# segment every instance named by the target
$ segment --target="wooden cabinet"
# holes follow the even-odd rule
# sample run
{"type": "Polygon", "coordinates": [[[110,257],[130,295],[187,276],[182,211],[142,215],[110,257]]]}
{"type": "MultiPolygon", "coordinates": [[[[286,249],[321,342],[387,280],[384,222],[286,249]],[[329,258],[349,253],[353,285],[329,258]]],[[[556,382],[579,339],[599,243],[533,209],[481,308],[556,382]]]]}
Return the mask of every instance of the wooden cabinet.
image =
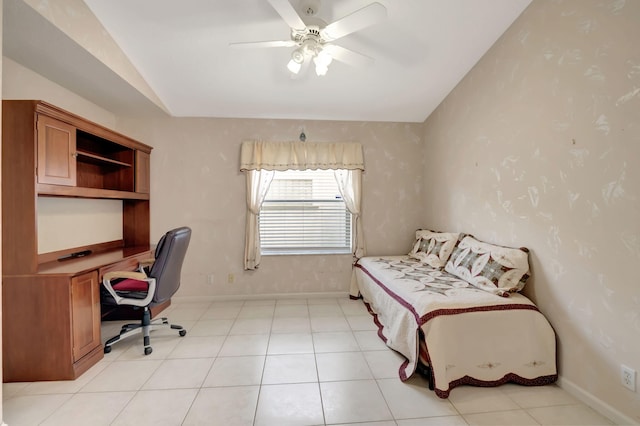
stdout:
{"type": "Polygon", "coordinates": [[[2,312],[3,332],[3,381],[14,382],[75,379],[104,357],[100,329],[101,314],[100,299],[100,281],[104,272],[111,270],[134,270],[140,259],[148,259],[153,253],[147,246],[106,251],[74,260],[62,262],[53,261],[40,265],[36,274],[14,275],[4,275],[2,288],[3,308],[2,312]]]}
{"type": "Polygon", "coordinates": [[[100,328],[100,295],[99,291],[100,285],[97,271],[93,271],[82,275],[71,278],[70,282],[71,292],[71,301],[73,340],[73,356],[74,362],[76,362],[93,350],[101,345],[100,328]]]}
{"type": "Polygon", "coordinates": [[[103,198],[142,198],[134,192],[145,192],[136,190],[138,176],[146,178],[146,187],[148,188],[150,152],[151,148],[116,133],[110,135],[97,125],[78,121],[73,115],[52,117],[52,106],[37,104],[35,110],[37,125],[38,194],[84,196],[103,198]],[[75,188],[58,188],[46,184],[71,186],[75,188]],[[140,161],[140,167],[136,165],[138,157],[145,157],[145,161],[140,161]]]}
{"type": "Polygon", "coordinates": [[[78,377],[103,357],[100,335],[100,322],[93,319],[91,311],[99,310],[99,306],[91,298],[98,294],[97,271],[86,275],[77,276],[79,277],[59,275],[5,276],[3,280],[3,378],[4,382],[54,380],[70,380],[78,377]]]}
{"type": "Polygon", "coordinates": [[[135,191],[139,193],[143,193],[150,194],[150,156],[148,153],[138,150],[136,153],[136,166],[135,191]]]}
{"type": "Polygon", "coordinates": [[[75,127],[60,121],[40,114],[37,118],[37,145],[38,149],[37,158],[37,171],[38,183],[76,186],[76,163],[75,159],[76,151],[76,131],[75,127]]]}
{"type": "Polygon", "coordinates": [[[149,189],[149,159],[152,148],[130,138],[41,101],[21,100],[14,101],[4,100],[2,111],[2,214],[3,274],[35,273],[39,265],[77,251],[88,250],[101,250],[105,247],[74,247],[54,253],[38,253],[37,230],[37,198],[47,196],[64,197],[118,199],[123,200],[123,240],[116,245],[127,247],[148,245],[150,240],[149,215],[150,198],[148,191],[136,191],[136,179],[147,179],[142,185],[149,189]],[[147,156],[146,162],[141,160],[141,171],[136,170],[137,157],[147,156]]]}
{"type": "Polygon", "coordinates": [[[2,101],[2,253],[3,381],[26,381],[75,379],[103,357],[100,332],[100,279],[104,270],[117,265],[134,269],[135,258],[150,256],[149,176],[151,147],[42,101],[28,100],[2,101]],[[122,200],[122,240],[69,248],[49,253],[38,253],[37,202],[39,197],[101,198],[122,200]],[[89,249],[91,254],[82,258],[60,261],[60,257],[89,249]]]}

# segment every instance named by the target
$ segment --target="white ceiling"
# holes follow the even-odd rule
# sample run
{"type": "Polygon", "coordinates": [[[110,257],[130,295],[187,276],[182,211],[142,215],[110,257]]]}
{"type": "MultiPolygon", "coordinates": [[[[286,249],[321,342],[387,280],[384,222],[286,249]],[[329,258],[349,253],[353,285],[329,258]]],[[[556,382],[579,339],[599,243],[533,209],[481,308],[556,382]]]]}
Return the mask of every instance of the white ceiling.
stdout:
{"type": "MultiPolygon", "coordinates": [[[[334,60],[324,78],[316,76],[312,66],[294,80],[286,67],[293,48],[231,49],[228,43],[269,40],[289,40],[290,29],[267,0],[84,0],[163,102],[173,116],[204,117],[275,118],[411,122],[423,122],[429,115],[529,4],[531,0],[377,0],[387,8],[388,18],[380,23],[339,39],[334,43],[376,59],[373,65],[361,69],[334,60]]],[[[369,4],[373,0],[321,0],[317,16],[329,23],[369,4]]],[[[289,0],[298,11],[301,0],[289,0]]]]}

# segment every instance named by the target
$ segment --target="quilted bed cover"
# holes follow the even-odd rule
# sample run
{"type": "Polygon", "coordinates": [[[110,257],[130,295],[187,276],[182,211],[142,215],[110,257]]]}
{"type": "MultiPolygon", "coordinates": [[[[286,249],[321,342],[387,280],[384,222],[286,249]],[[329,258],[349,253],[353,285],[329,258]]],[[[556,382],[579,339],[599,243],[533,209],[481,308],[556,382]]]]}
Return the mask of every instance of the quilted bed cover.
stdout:
{"type": "Polygon", "coordinates": [[[462,384],[493,386],[509,382],[527,385],[541,385],[557,381],[555,333],[546,319],[529,299],[516,292],[505,298],[479,289],[442,271],[431,268],[407,256],[384,257],[366,257],[359,260],[355,266],[351,292],[353,296],[360,294],[374,315],[379,328],[378,334],[389,347],[404,355],[406,360],[399,368],[400,379],[404,381],[415,372],[419,358],[419,337],[422,330],[427,352],[425,356],[430,367],[436,394],[442,398],[447,398],[451,389],[462,384]]]}

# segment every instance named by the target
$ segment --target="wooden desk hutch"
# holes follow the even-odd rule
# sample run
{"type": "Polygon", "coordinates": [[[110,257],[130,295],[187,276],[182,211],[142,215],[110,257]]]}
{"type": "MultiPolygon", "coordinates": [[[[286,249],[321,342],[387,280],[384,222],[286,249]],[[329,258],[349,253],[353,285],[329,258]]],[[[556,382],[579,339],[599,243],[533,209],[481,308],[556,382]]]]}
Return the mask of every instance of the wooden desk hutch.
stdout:
{"type": "Polygon", "coordinates": [[[4,382],[75,379],[103,357],[100,330],[100,286],[103,273],[112,270],[134,270],[140,259],[151,257],[150,242],[150,146],[146,145],[42,101],[29,100],[10,101],[4,100],[2,109],[2,272],[3,378],[4,382]],[[123,200],[122,239],[47,253],[38,253],[37,214],[37,197],[66,197],[123,200]],[[87,250],[91,254],[66,260],[58,258],[87,250]]]}

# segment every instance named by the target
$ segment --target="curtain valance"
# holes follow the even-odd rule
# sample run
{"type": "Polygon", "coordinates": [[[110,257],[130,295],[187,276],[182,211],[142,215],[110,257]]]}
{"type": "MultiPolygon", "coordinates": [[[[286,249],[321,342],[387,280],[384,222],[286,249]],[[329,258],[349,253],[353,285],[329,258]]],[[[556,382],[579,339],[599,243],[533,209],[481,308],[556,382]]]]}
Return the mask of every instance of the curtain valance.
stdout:
{"type": "Polygon", "coordinates": [[[340,143],[289,142],[254,141],[244,141],[241,147],[241,162],[240,171],[259,170],[275,170],[279,171],[317,169],[326,170],[331,169],[360,170],[364,171],[363,149],[360,143],[348,142],[340,143]]]}

